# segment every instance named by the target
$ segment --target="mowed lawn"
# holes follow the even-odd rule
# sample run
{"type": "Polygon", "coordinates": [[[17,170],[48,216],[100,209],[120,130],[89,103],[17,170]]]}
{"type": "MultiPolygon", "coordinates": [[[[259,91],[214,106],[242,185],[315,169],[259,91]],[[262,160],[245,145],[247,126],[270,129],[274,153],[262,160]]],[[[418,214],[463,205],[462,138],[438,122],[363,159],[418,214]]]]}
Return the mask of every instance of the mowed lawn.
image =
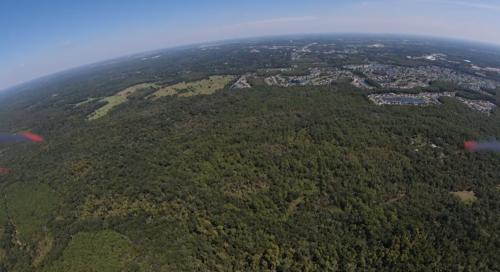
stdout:
{"type": "Polygon", "coordinates": [[[230,75],[224,75],[220,76],[210,76],[209,79],[205,79],[188,83],[184,82],[169,86],[163,87],[158,91],[147,97],[150,98],[154,97],[154,99],[165,96],[169,96],[177,94],[183,97],[199,95],[204,94],[212,94],[219,90],[223,89],[225,85],[235,79],[237,77],[230,75]],[[180,91],[187,89],[189,91],[180,91]]]}
{"type": "Polygon", "coordinates": [[[76,104],[75,103],[75,107],[77,107],[84,104],[88,103],[97,99],[98,98],[89,98],[85,101],[80,102],[76,104]]]}
{"type": "Polygon", "coordinates": [[[19,232],[18,234],[21,241],[25,241],[31,238],[35,232],[40,231],[45,223],[45,216],[64,203],[61,197],[47,185],[36,182],[19,182],[7,188],[6,192],[7,208],[13,222],[19,232]]]}
{"type": "Polygon", "coordinates": [[[154,83],[144,83],[136,85],[127,88],[122,91],[118,92],[117,95],[124,96],[126,97],[140,89],[152,87],[162,87],[160,86],[159,86],[154,83]]]}
{"type": "Polygon", "coordinates": [[[469,203],[473,203],[471,202],[477,201],[477,197],[476,197],[474,192],[472,191],[462,191],[458,192],[452,192],[452,194],[458,196],[463,202],[468,204],[469,203]]]}
{"type": "MultiPolygon", "coordinates": [[[[207,79],[187,83],[185,82],[180,83],[170,86],[163,86],[152,83],[143,83],[129,87],[117,93],[117,95],[106,97],[99,100],[99,102],[110,102],[87,116],[87,121],[95,120],[104,116],[114,107],[129,100],[128,96],[140,89],[151,87],[160,88],[160,90],[148,96],[147,98],[154,98],[154,99],[165,96],[169,96],[177,94],[180,96],[185,97],[206,94],[206,95],[215,93],[215,92],[224,88],[224,86],[236,78],[236,76],[228,75],[223,75],[219,76],[212,76],[207,79]]],[[[97,99],[98,98],[90,98],[87,100],[76,104],[75,106],[79,106],[81,105],[97,99]]]]}
{"type": "Polygon", "coordinates": [[[118,105],[127,101],[129,100],[124,96],[115,95],[115,96],[106,97],[100,100],[99,101],[99,102],[103,102],[105,101],[109,102],[109,103],[102,107],[98,109],[89,115],[87,117],[88,122],[89,121],[97,119],[104,116],[105,115],[114,107],[118,105]]]}

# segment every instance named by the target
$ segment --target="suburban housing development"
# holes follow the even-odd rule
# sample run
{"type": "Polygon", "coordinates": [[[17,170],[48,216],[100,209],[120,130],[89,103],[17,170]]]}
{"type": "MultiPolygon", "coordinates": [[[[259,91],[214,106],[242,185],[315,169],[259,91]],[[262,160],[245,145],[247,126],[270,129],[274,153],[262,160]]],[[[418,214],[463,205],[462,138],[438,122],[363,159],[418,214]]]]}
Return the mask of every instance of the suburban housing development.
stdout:
{"type": "MultiPolygon", "coordinates": [[[[332,65],[320,58],[326,56],[330,58],[343,60],[356,56],[369,50],[384,48],[384,44],[380,43],[364,45],[348,45],[336,50],[334,44],[325,44],[311,43],[304,45],[294,45],[292,39],[289,46],[270,46],[266,45],[259,47],[253,46],[250,52],[258,53],[262,50],[292,51],[289,55],[285,54],[291,62],[291,67],[259,69],[258,73],[248,73],[240,77],[233,85],[232,89],[250,88],[251,84],[247,80],[251,78],[261,78],[268,86],[279,86],[283,87],[329,85],[341,79],[349,80],[353,86],[365,89],[410,90],[417,88],[429,88],[433,82],[444,82],[452,84],[466,91],[481,94],[487,97],[491,97],[491,91],[500,88],[500,82],[486,78],[486,72],[492,72],[500,74],[500,69],[490,67],[480,68],[469,60],[462,60],[464,65],[470,65],[472,73],[432,64],[438,62],[448,64],[461,64],[454,60],[448,60],[446,54],[437,53],[420,56],[406,56],[406,59],[416,61],[426,61],[425,65],[397,65],[365,58],[359,60],[365,64],[332,65]]],[[[444,96],[456,98],[473,109],[489,115],[496,105],[488,100],[470,99],[456,95],[458,90],[451,92],[421,92],[417,94],[401,93],[396,94],[391,92],[373,94],[369,96],[370,100],[379,105],[427,105],[440,104],[439,97],[444,96]]]]}

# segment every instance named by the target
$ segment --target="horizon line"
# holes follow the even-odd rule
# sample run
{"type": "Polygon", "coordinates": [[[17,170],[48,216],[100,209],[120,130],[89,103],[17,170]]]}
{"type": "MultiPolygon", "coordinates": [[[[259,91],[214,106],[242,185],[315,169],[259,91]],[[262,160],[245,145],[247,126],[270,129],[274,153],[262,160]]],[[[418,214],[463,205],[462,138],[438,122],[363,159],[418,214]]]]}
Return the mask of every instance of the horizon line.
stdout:
{"type": "Polygon", "coordinates": [[[176,45],[143,51],[122,55],[120,56],[82,64],[46,74],[0,89],[0,94],[7,92],[11,89],[17,88],[24,84],[29,84],[33,81],[44,79],[42,78],[53,76],[76,69],[84,68],[88,66],[134,56],[137,55],[151,53],[155,51],[173,49],[200,45],[234,41],[241,41],[250,39],[269,38],[273,37],[296,36],[321,35],[354,35],[387,36],[401,36],[439,39],[446,40],[450,40],[458,42],[466,42],[489,46],[494,46],[500,48],[500,44],[457,38],[433,36],[433,35],[406,34],[400,33],[375,33],[353,32],[319,32],[317,33],[305,33],[283,34],[253,36],[238,38],[215,40],[206,41],[176,45]]]}

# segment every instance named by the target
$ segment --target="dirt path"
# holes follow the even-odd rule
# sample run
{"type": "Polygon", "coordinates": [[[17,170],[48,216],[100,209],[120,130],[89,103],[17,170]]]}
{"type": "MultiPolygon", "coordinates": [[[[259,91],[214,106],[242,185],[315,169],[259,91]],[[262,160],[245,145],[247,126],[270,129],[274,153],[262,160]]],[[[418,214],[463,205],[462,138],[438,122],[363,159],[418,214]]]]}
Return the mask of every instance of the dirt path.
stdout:
{"type": "Polygon", "coordinates": [[[388,204],[392,203],[398,200],[406,195],[405,193],[401,193],[399,196],[391,199],[386,202],[388,204]]]}

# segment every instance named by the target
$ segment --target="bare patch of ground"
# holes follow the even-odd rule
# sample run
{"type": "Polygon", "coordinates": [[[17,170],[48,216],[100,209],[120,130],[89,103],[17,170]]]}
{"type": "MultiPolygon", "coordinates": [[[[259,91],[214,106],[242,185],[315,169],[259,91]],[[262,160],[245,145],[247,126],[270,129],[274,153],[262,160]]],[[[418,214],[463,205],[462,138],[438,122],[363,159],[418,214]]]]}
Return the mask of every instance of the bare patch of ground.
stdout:
{"type": "Polygon", "coordinates": [[[391,199],[386,202],[388,204],[392,203],[400,199],[406,195],[404,192],[400,192],[400,194],[398,196],[391,199]]]}
{"type": "Polygon", "coordinates": [[[465,191],[454,192],[450,192],[454,195],[458,196],[464,203],[469,204],[478,200],[475,194],[472,190],[463,190],[465,191]]]}

